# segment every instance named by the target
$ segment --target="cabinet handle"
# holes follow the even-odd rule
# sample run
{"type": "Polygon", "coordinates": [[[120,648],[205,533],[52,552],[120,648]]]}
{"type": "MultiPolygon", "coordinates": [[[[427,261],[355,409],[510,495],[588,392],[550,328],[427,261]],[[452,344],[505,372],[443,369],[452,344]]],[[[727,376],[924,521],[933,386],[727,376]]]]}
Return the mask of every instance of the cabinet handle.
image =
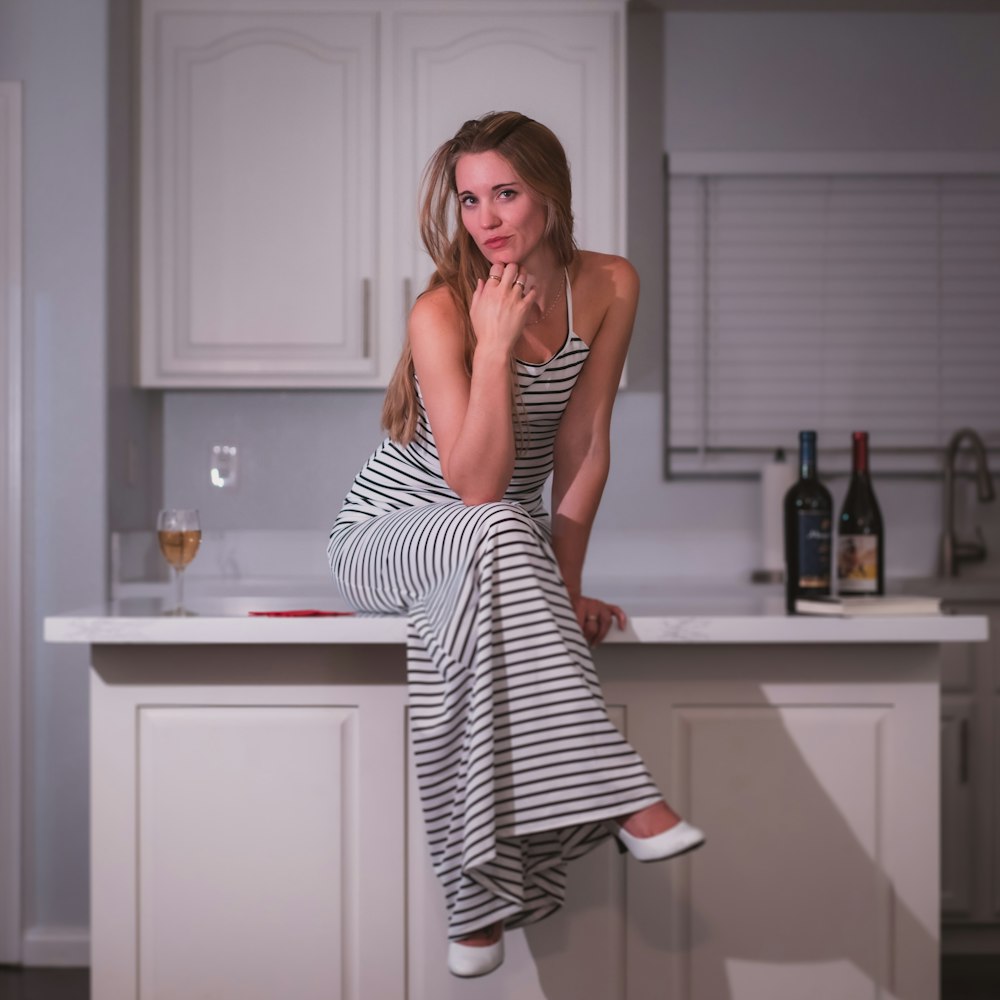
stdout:
{"type": "Polygon", "coordinates": [[[371,352],[371,332],[370,325],[371,297],[371,282],[369,278],[362,278],[362,285],[363,311],[362,350],[363,357],[368,358],[371,352]]]}
{"type": "Polygon", "coordinates": [[[404,332],[407,326],[409,314],[412,308],[412,280],[408,277],[403,279],[403,325],[404,332]]]}
{"type": "Polygon", "coordinates": [[[965,785],[969,783],[969,723],[967,719],[961,719],[959,731],[959,778],[960,784],[965,785]]]}

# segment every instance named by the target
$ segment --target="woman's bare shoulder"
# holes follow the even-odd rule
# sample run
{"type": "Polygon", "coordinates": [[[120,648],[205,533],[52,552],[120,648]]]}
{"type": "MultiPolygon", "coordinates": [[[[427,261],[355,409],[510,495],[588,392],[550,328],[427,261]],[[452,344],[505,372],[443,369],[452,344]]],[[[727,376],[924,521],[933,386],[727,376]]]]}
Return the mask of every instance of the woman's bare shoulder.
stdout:
{"type": "Polygon", "coordinates": [[[447,286],[439,285],[425,291],[418,296],[411,309],[411,317],[442,319],[449,316],[457,317],[457,309],[456,304],[447,286]]]}
{"type": "Polygon", "coordinates": [[[416,299],[410,313],[408,326],[410,335],[419,337],[429,332],[438,336],[448,331],[454,331],[460,338],[462,328],[461,319],[457,305],[448,288],[444,286],[438,286],[424,292],[416,299]]]}
{"type": "Polygon", "coordinates": [[[618,255],[584,250],[580,250],[574,262],[575,272],[571,268],[571,276],[575,282],[580,278],[587,287],[614,289],[619,295],[633,288],[637,291],[639,279],[637,271],[627,259],[618,255]]]}
{"type": "MultiPolygon", "coordinates": [[[[639,281],[637,271],[623,256],[588,251],[580,251],[571,270],[575,333],[590,345],[609,316],[634,317],[639,291],[639,281]]],[[[622,324],[626,329],[631,329],[631,317],[622,324]]]]}

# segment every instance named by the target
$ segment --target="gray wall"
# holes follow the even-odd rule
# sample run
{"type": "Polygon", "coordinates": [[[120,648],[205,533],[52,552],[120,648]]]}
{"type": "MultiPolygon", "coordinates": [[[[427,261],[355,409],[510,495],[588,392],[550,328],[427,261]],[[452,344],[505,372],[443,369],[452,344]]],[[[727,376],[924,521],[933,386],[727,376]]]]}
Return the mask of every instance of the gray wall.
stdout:
{"type": "Polygon", "coordinates": [[[766,151],[959,151],[1000,149],[1000,14],[899,14],[675,13],[667,15],[666,103],[665,132],[669,151],[761,150],[766,151]]]}
{"type": "Polygon", "coordinates": [[[88,919],[87,850],[87,704],[88,658],[86,648],[45,646],[40,633],[44,614],[100,601],[105,591],[107,519],[106,435],[107,123],[105,91],[107,58],[106,0],[3,0],[0,10],[0,78],[24,81],[24,247],[25,439],[24,443],[25,695],[25,921],[29,928],[85,927],[88,919]]]}
{"type": "MultiPolygon", "coordinates": [[[[630,255],[641,272],[643,291],[630,361],[629,386],[616,405],[614,469],[597,527],[629,527],[679,536],[702,535],[706,569],[740,575],[753,557],[759,518],[756,484],[664,482],[661,473],[663,320],[662,151],[969,151],[1000,148],[1000,15],[716,13],[646,11],[632,13],[630,45],[630,255]]],[[[312,529],[330,522],[358,465],[378,439],[379,394],[362,392],[274,394],[230,393],[167,393],[164,401],[165,489],[168,502],[197,505],[212,527],[312,529]],[[237,443],[243,453],[242,486],[232,493],[214,490],[207,479],[211,444],[237,443]]],[[[892,528],[888,554],[890,573],[913,573],[931,567],[939,513],[937,485],[881,486],[881,499],[892,528]]],[[[690,560],[676,569],[691,572],[690,560]]]]}
{"type": "MultiPolygon", "coordinates": [[[[0,0],[0,78],[25,80],[25,314],[27,359],[26,586],[28,699],[26,921],[33,928],[86,927],[86,652],[72,647],[45,647],[40,638],[44,614],[95,603],[104,595],[107,524],[119,530],[148,526],[159,501],[199,505],[209,528],[314,529],[328,525],[357,466],[378,439],[379,393],[135,392],[129,388],[133,186],[128,0],[0,0]],[[237,442],[242,450],[241,486],[231,494],[210,489],[207,472],[210,446],[237,442]]],[[[644,14],[632,15],[630,252],[642,275],[644,291],[631,365],[631,383],[616,407],[614,468],[597,528],[656,530],[677,540],[676,572],[734,573],[752,560],[758,521],[756,484],[665,482],[661,478],[662,241],[656,222],[662,215],[661,150],[792,149],[998,149],[1000,126],[1000,17],[992,15],[644,14]]],[[[887,485],[879,492],[890,527],[889,568],[898,572],[926,564],[934,547],[939,487],[933,484],[887,485]]]]}

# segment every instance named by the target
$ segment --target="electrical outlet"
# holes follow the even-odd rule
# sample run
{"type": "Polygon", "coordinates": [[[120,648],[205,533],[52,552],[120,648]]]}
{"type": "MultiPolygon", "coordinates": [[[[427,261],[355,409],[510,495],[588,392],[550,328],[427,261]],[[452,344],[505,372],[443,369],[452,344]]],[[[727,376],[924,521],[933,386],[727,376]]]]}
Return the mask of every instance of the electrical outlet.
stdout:
{"type": "Polygon", "coordinates": [[[229,444],[212,445],[211,454],[210,477],[212,485],[221,489],[234,488],[238,481],[238,446],[229,444]]]}

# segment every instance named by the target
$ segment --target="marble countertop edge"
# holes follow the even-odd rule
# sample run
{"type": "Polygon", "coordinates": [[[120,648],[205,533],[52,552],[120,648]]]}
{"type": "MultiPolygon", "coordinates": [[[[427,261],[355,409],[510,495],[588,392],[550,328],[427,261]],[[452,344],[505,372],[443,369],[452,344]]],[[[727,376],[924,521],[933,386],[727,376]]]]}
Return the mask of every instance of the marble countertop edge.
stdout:
{"type": "MultiPolygon", "coordinates": [[[[128,644],[405,644],[407,623],[403,617],[350,616],[336,617],[253,617],[244,612],[212,611],[181,617],[166,614],[141,605],[127,610],[105,607],[46,617],[43,638],[53,643],[128,644]]],[[[978,615],[870,616],[851,618],[773,614],[637,614],[630,618],[624,631],[613,628],[605,642],[613,644],[809,644],[978,642],[988,639],[988,618],[978,615]]]]}

